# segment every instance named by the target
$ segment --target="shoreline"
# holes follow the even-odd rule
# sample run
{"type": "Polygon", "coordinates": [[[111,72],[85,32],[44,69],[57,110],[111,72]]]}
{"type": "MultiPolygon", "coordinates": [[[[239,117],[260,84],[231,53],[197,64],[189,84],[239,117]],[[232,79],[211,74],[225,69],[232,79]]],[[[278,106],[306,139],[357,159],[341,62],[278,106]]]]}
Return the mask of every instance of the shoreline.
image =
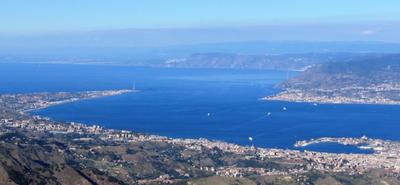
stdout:
{"type": "Polygon", "coordinates": [[[343,96],[330,97],[322,96],[318,96],[305,93],[307,92],[302,92],[290,91],[286,90],[277,94],[260,98],[259,100],[268,101],[280,101],[284,102],[303,103],[310,103],[325,104],[348,105],[389,105],[393,106],[396,105],[400,105],[400,101],[396,101],[387,99],[379,98],[379,100],[373,100],[367,101],[362,99],[343,96]]]}
{"type": "MultiPolygon", "coordinates": [[[[29,114],[33,111],[35,111],[45,109],[54,106],[66,104],[76,102],[94,99],[107,97],[120,95],[128,93],[137,92],[139,91],[137,90],[122,89],[120,90],[110,90],[96,91],[92,91],[74,92],[77,93],[86,93],[90,96],[86,97],[80,98],[72,98],[64,100],[53,102],[49,102],[48,104],[40,106],[40,107],[23,110],[20,110],[19,112],[26,115],[33,116],[33,115],[29,114]]],[[[57,92],[60,93],[68,93],[66,92],[57,92]]]]}

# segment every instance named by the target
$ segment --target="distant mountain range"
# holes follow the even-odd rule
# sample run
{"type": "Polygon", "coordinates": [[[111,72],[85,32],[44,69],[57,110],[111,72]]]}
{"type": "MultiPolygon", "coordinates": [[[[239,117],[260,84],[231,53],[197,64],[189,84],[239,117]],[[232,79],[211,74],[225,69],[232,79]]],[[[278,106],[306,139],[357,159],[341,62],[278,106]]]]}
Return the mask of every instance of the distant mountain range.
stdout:
{"type": "Polygon", "coordinates": [[[96,45],[97,41],[85,40],[85,43],[91,43],[91,45],[84,45],[74,44],[71,40],[64,44],[60,43],[58,45],[45,44],[46,42],[38,38],[34,39],[31,38],[21,39],[17,42],[22,44],[13,43],[10,39],[3,41],[0,37],[0,62],[15,62],[28,61],[26,62],[60,61],[70,63],[78,62],[95,63],[102,62],[115,64],[146,65],[151,65],[175,58],[186,58],[195,57],[199,54],[207,54],[209,55],[217,53],[221,54],[246,55],[258,55],[262,56],[267,55],[308,54],[312,53],[317,54],[348,53],[364,54],[369,53],[400,53],[400,43],[375,42],[316,42],[294,41],[252,41],[230,42],[173,45],[156,47],[132,46],[128,44],[123,46],[108,45],[100,43],[96,45]],[[196,54],[196,56],[191,55],[196,54]]]}
{"type": "Polygon", "coordinates": [[[263,55],[235,54],[223,53],[200,53],[196,54],[193,54],[185,58],[175,58],[167,60],[159,65],[163,67],[173,67],[196,68],[220,68],[243,69],[262,69],[285,70],[289,70],[302,71],[317,64],[341,61],[346,61],[372,57],[376,57],[377,54],[343,53],[321,53],[299,54],[285,54],[263,55]]]}

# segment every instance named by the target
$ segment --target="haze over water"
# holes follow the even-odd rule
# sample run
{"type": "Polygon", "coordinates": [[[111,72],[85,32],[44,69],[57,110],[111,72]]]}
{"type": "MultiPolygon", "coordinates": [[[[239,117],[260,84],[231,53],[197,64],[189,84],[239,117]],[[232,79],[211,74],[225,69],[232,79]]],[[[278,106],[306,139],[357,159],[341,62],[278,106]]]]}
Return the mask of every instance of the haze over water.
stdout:
{"type": "MultiPolygon", "coordinates": [[[[1,64],[0,71],[0,93],[19,93],[49,91],[75,91],[117,89],[131,88],[134,81],[139,92],[116,96],[77,102],[48,108],[34,113],[62,121],[72,121],[93,124],[99,124],[108,128],[124,129],[178,138],[204,138],[221,140],[245,145],[249,144],[248,137],[252,135],[256,146],[265,147],[292,148],[295,141],[321,137],[359,137],[365,135],[369,137],[396,140],[400,140],[398,132],[400,128],[400,106],[372,105],[321,105],[315,106],[309,103],[270,102],[257,99],[278,92],[274,85],[297,73],[292,72],[256,70],[176,69],[144,68],[78,65],[12,64],[1,64]],[[286,112],[283,107],[287,108],[286,112]]],[[[353,149],[342,149],[331,145],[324,150],[345,150],[352,153],[353,149]]]]}

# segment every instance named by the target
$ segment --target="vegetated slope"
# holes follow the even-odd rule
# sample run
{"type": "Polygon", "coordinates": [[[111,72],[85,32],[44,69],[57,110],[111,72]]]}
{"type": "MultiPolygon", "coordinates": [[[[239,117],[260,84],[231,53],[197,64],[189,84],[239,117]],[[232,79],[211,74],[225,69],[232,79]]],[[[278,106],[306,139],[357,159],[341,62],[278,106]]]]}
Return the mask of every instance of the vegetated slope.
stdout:
{"type": "Polygon", "coordinates": [[[75,140],[73,135],[54,135],[46,133],[13,132],[15,133],[5,133],[0,136],[0,184],[10,185],[19,184],[72,184],[90,185],[97,184],[101,185],[116,184],[235,184],[241,185],[254,184],[352,184],[358,183],[363,185],[368,183],[377,184],[391,182],[395,184],[400,183],[399,178],[384,170],[370,170],[361,175],[350,175],[346,173],[334,173],[319,171],[312,171],[297,175],[269,175],[263,176],[255,174],[248,174],[241,177],[225,177],[216,175],[212,170],[200,170],[198,166],[205,166],[210,169],[217,169],[224,166],[229,166],[241,168],[264,168],[270,171],[282,169],[292,169],[299,168],[305,161],[278,158],[266,160],[225,152],[217,148],[204,148],[200,150],[193,150],[171,144],[160,142],[110,143],[99,140],[75,140]]]}
{"type": "Polygon", "coordinates": [[[51,139],[47,140],[39,140],[31,139],[27,136],[21,133],[8,133],[1,135],[0,139],[2,142],[0,145],[0,180],[1,184],[80,184],[84,185],[99,184],[119,184],[118,181],[113,182],[111,177],[103,174],[101,175],[95,173],[95,169],[81,168],[78,160],[70,153],[65,151],[66,145],[55,141],[51,139]]]}

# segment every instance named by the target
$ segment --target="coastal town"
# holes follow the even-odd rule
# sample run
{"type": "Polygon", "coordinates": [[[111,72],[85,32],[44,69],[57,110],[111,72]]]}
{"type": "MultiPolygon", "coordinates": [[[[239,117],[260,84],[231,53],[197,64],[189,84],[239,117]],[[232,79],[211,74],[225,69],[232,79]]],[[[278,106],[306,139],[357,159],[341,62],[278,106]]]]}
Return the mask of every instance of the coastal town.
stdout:
{"type": "Polygon", "coordinates": [[[15,94],[4,94],[0,95],[0,105],[2,109],[7,109],[14,110],[21,113],[25,112],[29,112],[31,110],[35,110],[61,104],[75,102],[75,101],[91,99],[101,97],[120,95],[126,93],[134,92],[137,90],[131,89],[125,89],[121,90],[113,90],[95,91],[73,92],[61,92],[51,93],[47,92],[39,93],[15,94]]]}
{"type": "Polygon", "coordinates": [[[377,85],[364,87],[365,86],[357,86],[345,87],[334,89],[306,89],[308,90],[300,89],[287,89],[275,95],[262,98],[262,100],[289,101],[294,102],[324,103],[341,104],[381,104],[396,105],[400,104],[400,101],[397,97],[400,90],[400,84],[394,83],[386,83],[377,85]]]}
{"type": "MultiPolygon", "coordinates": [[[[201,164],[191,163],[191,167],[210,175],[230,177],[242,177],[251,175],[270,176],[299,176],[314,171],[338,173],[346,173],[352,175],[359,175],[374,169],[385,169],[391,174],[396,175],[400,173],[400,143],[396,142],[364,137],[360,138],[323,138],[306,141],[298,141],[294,147],[301,147],[326,142],[334,142],[345,145],[353,145],[365,149],[373,149],[373,154],[361,154],[327,153],[310,151],[264,148],[257,148],[253,146],[243,146],[226,142],[203,139],[187,139],[171,138],[125,130],[106,129],[98,125],[88,125],[80,123],[59,123],[45,117],[30,115],[28,111],[69,102],[134,92],[130,90],[117,90],[115,91],[95,91],[76,93],[39,93],[19,95],[0,95],[0,136],[12,133],[27,133],[31,138],[54,137],[59,137],[68,142],[79,142],[65,147],[61,152],[70,152],[80,160],[89,160],[80,152],[82,147],[88,145],[90,152],[94,154],[105,148],[104,143],[125,146],[129,149],[129,145],[144,143],[152,143],[165,144],[180,148],[184,151],[190,151],[199,153],[216,150],[222,152],[226,155],[234,155],[242,160],[255,161],[261,164],[273,161],[279,164],[283,162],[291,167],[261,167],[257,165],[238,166],[233,163],[229,165],[201,164]]],[[[121,168],[132,165],[132,161],[127,158],[122,158],[117,160],[112,160],[112,166],[121,168]]],[[[166,174],[150,180],[140,180],[144,184],[155,181],[166,182],[171,181],[172,177],[166,174]]],[[[113,174],[113,171],[102,166],[101,171],[113,174]]],[[[190,173],[179,172],[182,177],[191,177],[190,173]]],[[[13,142],[19,143],[22,141],[12,137],[13,142]]],[[[193,159],[186,157],[188,161],[193,159]]]]}

